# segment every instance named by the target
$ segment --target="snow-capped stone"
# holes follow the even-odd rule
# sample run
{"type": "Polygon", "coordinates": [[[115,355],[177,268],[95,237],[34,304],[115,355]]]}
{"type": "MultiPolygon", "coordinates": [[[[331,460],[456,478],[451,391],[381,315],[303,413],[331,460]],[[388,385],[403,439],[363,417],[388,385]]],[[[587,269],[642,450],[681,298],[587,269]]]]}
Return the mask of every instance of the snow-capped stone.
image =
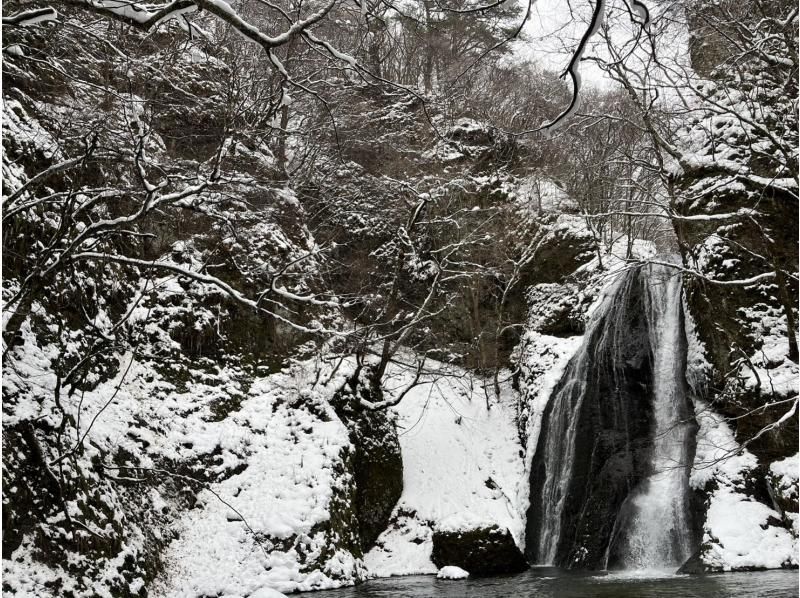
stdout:
{"type": "Polygon", "coordinates": [[[465,579],[469,577],[469,573],[463,569],[456,566],[443,566],[438,572],[436,577],[440,579],[453,580],[465,579]]]}

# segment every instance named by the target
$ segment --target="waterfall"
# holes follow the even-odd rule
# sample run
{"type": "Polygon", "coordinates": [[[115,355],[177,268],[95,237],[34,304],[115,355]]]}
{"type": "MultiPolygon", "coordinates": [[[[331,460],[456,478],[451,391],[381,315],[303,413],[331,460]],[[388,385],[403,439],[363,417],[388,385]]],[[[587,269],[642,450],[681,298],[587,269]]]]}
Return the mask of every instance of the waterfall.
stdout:
{"type": "Polygon", "coordinates": [[[618,542],[619,566],[626,569],[650,569],[677,568],[689,558],[692,549],[689,532],[688,473],[690,437],[693,431],[687,406],[685,375],[685,336],[681,296],[681,277],[667,267],[648,266],[648,297],[650,340],[653,356],[653,433],[649,475],[634,491],[628,501],[625,520],[620,522],[614,538],[618,542]]]}
{"type": "Polygon", "coordinates": [[[587,376],[592,360],[604,357],[603,351],[610,351],[615,345],[615,327],[608,325],[618,318],[610,317],[611,312],[620,310],[622,304],[614,299],[621,293],[625,293],[631,282],[631,277],[626,277],[612,285],[611,292],[607,292],[598,306],[588,327],[586,337],[593,341],[584,343],[568,365],[560,386],[552,399],[552,407],[548,419],[548,433],[543,435],[545,442],[541,452],[545,462],[546,473],[541,494],[541,527],[537,538],[529,538],[528,542],[535,541],[538,546],[538,560],[541,564],[554,565],[562,529],[562,512],[572,477],[572,471],[575,458],[578,419],[589,381],[587,376]]]}
{"type": "Polygon", "coordinates": [[[545,411],[531,474],[531,506],[528,513],[527,552],[533,562],[569,567],[600,568],[677,568],[690,556],[692,545],[688,507],[688,466],[694,431],[685,383],[686,346],[679,271],[668,266],[648,265],[626,271],[609,287],[589,322],[583,345],[570,362],[545,411]]]}

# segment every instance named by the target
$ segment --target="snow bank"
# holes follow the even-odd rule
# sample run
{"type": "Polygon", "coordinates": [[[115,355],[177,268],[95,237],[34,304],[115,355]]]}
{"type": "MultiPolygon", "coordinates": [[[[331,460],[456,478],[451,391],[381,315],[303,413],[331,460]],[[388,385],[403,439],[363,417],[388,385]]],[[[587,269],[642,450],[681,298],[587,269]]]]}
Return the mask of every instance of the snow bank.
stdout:
{"type": "Polygon", "coordinates": [[[798,480],[800,477],[800,472],[798,471],[800,454],[795,455],[770,464],[770,471],[778,483],[778,485],[787,495],[792,496],[797,500],[798,492],[798,480]]]}
{"type": "MultiPolygon", "coordinates": [[[[524,531],[524,507],[518,500],[518,487],[523,481],[523,459],[514,421],[515,395],[508,381],[502,381],[499,400],[495,399],[491,381],[484,382],[461,369],[431,362],[433,371],[423,380],[424,384],[410,391],[396,409],[404,469],[404,489],[389,528],[379,538],[375,547],[364,558],[371,575],[381,576],[437,573],[437,567],[430,561],[433,529],[456,530],[495,525],[508,529],[519,545],[524,531]]],[[[386,385],[399,391],[408,386],[411,375],[394,368],[386,385]]]]}
{"type": "MultiPolygon", "coordinates": [[[[331,517],[331,504],[336,494],[346,492],[350,478],[334,474],[342,466],[349,444],[346,428],[325,403],[307,394],[306,398],[321,407],[318,413],[292,406],[287,395],[293,385],[283,386],[287,381],[272,378],[254,383],[249,398],[231,419],[232,429],[219,431],[220,439],[242,434],[241,430],[248,430],[242,440],[248,454],[246,469],[198,495],[198,505],[186,514],[179,527],[180,538],[172,543],[166,557],[170,564],[169,583],[162,596],[180,598],[228,594],[233,588],[245,595],[265,586],[286,592],[334,587],[359,578],[361,564],[350,552],[336,547],[322,530],[331,517]],[[306,560],[316,561],[322,552],[332,547],[334,554],[317,570],[306,566],[306,560]]],[[[188,434],[187,442],[203,440],[188,434]]]]}
{"type": "Polygon", "coordinates": [[[786,565],[797,566],[797,538],[784,528],[769,525],[770,518],[779,518],[778,513],[765,505],[737,492],[733,486],[723,484],[713,494],[708,509],[703,542],[709,544],[703,555],[704,562],[713,568],[725,571],[750,568],[779,568],[786,565]]]}
{"type": "Polygon", "coordinates": [[[248,598],[287,598],[285,594],[268,588],[262,588],[249,595],[248,598]]]}

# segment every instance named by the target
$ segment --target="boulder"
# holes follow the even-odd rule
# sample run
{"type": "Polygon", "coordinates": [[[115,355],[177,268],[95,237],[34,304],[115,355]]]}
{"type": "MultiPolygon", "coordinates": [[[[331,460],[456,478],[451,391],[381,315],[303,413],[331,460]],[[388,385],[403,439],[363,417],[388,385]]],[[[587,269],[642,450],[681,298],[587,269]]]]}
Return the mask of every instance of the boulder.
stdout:
{"type": "Polygon", "coordinates": [[[798,513],[798,459],[795,455],[782,460],[771,463],[766,475],[767,488],[774,507],[782,513],[798,513]]]}
{"type": "Polygon", "coordinates": [[[701,547],[678,569],[677,574],[700,574],[714,572],[718,571],[704,562],[702,556],[703,548],[701,547]]]}
{"type": "Polygon", "coordinates": [[[462,530],[434,530],[433,537],[432,561],[438,567],[455,566],[465,570],[475,576],[487,576],[500,574],[521,572],[528,568],[528,564],[508,529],[502,529],[496,525],[462,530]]]}

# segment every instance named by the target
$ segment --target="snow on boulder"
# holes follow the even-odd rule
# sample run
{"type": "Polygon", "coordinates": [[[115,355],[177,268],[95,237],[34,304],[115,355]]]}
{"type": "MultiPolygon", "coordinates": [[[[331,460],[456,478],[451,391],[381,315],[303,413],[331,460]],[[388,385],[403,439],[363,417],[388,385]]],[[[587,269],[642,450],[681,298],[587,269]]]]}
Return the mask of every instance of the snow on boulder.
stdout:
{"type": "Polygon", "coordinates": [[[716,492],[707,513],[707,525],[715,535],[703,539],[709,544],[704,561],[714,570],[726,570],[772,568],[797,565],[797,550],[796,541],[789,531],[779,526],[778,513],[764,504],[751,499],[728,486],[721,486],[716,492]]]}
{"type": "Polygon", "coordinates": [[[469,573],[463,569],[459,567],[455,566],[444,566],[438,571],[437,578],[441,579],[452,580],[465,579],[469,577],[469,573]]]}
{"type": "Polygon", "coordinates": [[[798,510],[798,454],[782,460],[771,463],[769,469],[768,478],[773,499],[781,509],[782,511],[797,514],[798,510]]]}

